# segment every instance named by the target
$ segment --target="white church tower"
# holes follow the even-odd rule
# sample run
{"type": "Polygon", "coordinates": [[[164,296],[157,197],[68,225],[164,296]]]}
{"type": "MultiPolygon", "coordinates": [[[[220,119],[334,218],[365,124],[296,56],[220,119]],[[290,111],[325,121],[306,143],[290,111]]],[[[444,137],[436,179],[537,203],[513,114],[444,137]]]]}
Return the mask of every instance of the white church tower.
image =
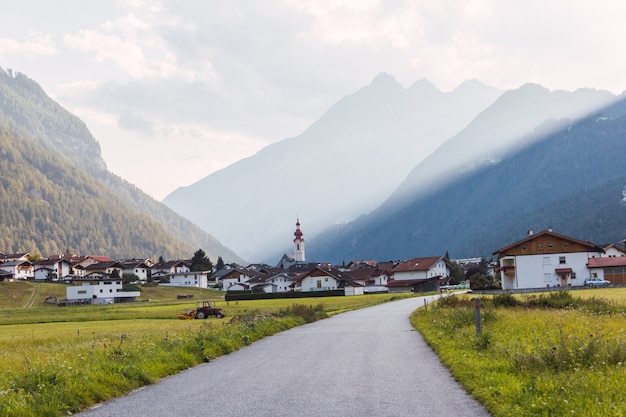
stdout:
{"type": "Polygon", "coordinates": [[[305,244],[303,236],[303,232],[300,229],[300,225],[299,218],[297,218],[296,226],[296,230],[294,233],[295,238],[294,239],[294,251],[293,255],[296,263],[301,262],[305,262],[305,244]]]}

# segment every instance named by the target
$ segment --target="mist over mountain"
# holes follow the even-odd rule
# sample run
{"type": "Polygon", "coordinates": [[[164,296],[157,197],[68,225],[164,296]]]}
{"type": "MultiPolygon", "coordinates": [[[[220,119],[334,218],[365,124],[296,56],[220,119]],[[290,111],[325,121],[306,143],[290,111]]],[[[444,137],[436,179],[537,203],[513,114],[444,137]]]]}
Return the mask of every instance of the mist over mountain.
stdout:
{"type": "Polygon", "coordinates": [[[266,147],[256,154],[220,170],[189,186],[179,188],[164,199],[165,204],[211,233],[246,259],[275,263],[283,250],[289,251],[296,218],[299,214],[306,239],[332,225],[344,223],[372,210],[385,200],[414,166],[424,159],[446,140],[459,132],[479,114],[499,97],[502,91],[482,84],[475,80],[465,82],[451,92],[442,92],[424,79],[405,89],[387,74],[380,74],[367,86],[337,102],[317,121],[297,137],[286,139],[266,147]]]}
{"type": "Polygon", "coordinates": [[[0,68],[0,188],[3,204],[0,214],[0,251],[32,251],[44,254],[59,253],[69,249],[76,252],[123,257],[164,256],[169,259],[189,257],[200,247],[214,260],[221,255],[224,260],[241,262],[241,258],[210,235],[129,183],[108,171],[101,155],[99,144],[82,121],[49,98],[37,83],[24,75],[0,68]]]}
{"type": "Polygon", "coordinates": [[[387,204],[349,224],[329,230],[308,242],[307,251],[312,258],[338,262],[355,259],[399,259],[445,253],[457,258],[491,255],[497,249],[524,237],[529,228],[538,231],[552,226],[557,232],[600,244],[620,241],[626,237],[626,118],[626,97],[622,96],[618,102],[596,114],[569,123],[559,122],[560,129],[541,135],[536,132],[525,137],[515,151],[498,161],[493,160],[455,177],[438,187],[432,187],[426,192],[413,192],[414,184],[400,186],[393,198],[403,201],[404,205],[387,204]]]}
{"type": "Polygon", "coordinates": [[[490,106],[482,112],[462,131],[448,140],[433,153],[415,167],[389,200],[385,204],[393,206],[401,205],[404,198],[410,199],[443,186],[448,182],[484,164],[493,163],[545,136],[576,119],[604,108],[615,101],[616,97],[610,92],[587,89],[580,89],[573,92],[561,91],[552,91],[535,84],[526,84],[518,89],[505,92],[490,106]]]}

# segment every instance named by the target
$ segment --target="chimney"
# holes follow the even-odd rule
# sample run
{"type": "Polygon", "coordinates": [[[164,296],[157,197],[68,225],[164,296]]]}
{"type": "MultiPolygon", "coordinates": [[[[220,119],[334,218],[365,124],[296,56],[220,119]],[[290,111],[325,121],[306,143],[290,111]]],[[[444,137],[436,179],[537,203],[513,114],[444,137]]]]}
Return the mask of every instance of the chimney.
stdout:
{"type": "Polygon", "coordinates": [[[532,236],[534,234],[533,229],[528,229],[528,236],[532,236]]]}
{"type": "Polygon", "coordinates": [[[552,226],[548,226],[548,230],[549,232],[553,232],[552,226]]]}

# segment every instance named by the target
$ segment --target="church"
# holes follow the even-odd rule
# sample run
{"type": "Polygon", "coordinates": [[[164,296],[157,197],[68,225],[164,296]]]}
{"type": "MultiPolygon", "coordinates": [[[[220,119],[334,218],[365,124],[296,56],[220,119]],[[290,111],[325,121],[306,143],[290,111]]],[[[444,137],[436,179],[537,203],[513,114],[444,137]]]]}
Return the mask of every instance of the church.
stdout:
{"type": "Polygon", "coordinates": [[[294,233],[293,248],[293,253],[290,254],[286,253],[282,256],[277,265],[277,267],[281,268],[286,269],[294,265],[301,264],[305,263],[305,242],[303,237],[303,233],[300,228],[301,225],[297,217],[296,225],[296,229],[294,233]]]}

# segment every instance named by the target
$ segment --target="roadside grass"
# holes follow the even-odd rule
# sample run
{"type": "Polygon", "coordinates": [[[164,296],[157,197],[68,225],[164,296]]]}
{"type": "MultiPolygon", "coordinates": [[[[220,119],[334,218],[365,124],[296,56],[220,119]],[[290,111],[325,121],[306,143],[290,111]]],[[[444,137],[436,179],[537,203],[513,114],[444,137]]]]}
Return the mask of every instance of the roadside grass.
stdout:
{"type": "MultiPolygon", "coordinates": [[[[177,293],[188,293],[188,289],[162,288],[156,301],[109,305],[66,307],[51,307],[38,304],[31,308],[21,308],[19,301],[16,308],[0,310],[0,415],[12,417],[39,416],[60,416],[79,412],[97,403],[123,395],[136,388],[153,383],[164,377],[234,351],[263,337],[343,311],[381,303],[404,296],[384,294],[353,297],[339,297],[227,302],[220,298],[213,299],[226,313],[226,319],[177,320],[177,312],[195,307],[195,300],[176,300],[177,293]]],[[[0,300],[7,299],[4,287],[0,287],[0,300]]],[[[209,293],[203,289],[202,298],[209,298],[209,293]]],[[[31,287],[24,287],[22,292],[32,291],[31,287]]],[[[15,291],[10,298],[20,298],[15,291]]]]}
{"type": "Polygon", "coordinates": [[[616,290],[611,298],[602,298],[596,290],[582,291],[562,291],[522,296],[506,294],[494,296],[481,296],[482,336],[476,336],[473,296],[455,296],[442,299],[427,310],[420,309],[410,317],[413,324],[463,387],[495,417],[512,416],[626,416],[626,313],[625,298],[615,296],[623,289],[607,289],[616,290]]]}

